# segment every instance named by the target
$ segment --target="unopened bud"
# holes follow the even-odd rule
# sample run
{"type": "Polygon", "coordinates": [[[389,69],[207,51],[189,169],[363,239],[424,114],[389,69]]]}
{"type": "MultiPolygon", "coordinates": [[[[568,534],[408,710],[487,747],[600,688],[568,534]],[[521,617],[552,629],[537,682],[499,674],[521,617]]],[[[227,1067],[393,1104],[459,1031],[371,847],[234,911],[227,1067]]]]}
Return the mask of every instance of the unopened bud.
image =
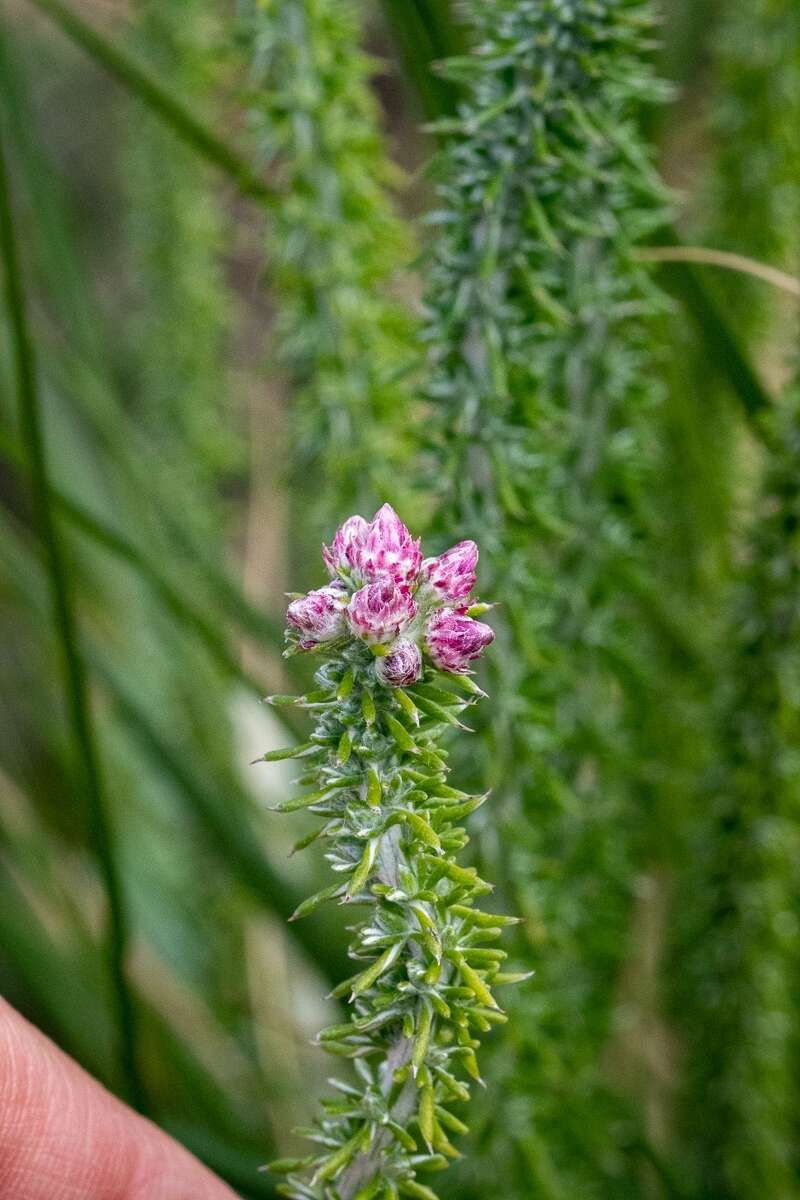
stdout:
{"type": "Polygon", "coordinates": [[[429,618],[426,633],[427,648],[433,663],[442,670],[454,673],[461,673],[466,669],[470,661],[478,657],[484,648],[494,640],[494,631],[487,625],[447,607],[433,612],[429,618]]]}
{"type": "Polygon", "coordinates": [[[389,687],[404,687],[416,682],[422,677],[422,656],[419,647],[413,642],[401,638],[392,647],[388,655],[375,660],[375,673],[380,681],[389,687]]]}

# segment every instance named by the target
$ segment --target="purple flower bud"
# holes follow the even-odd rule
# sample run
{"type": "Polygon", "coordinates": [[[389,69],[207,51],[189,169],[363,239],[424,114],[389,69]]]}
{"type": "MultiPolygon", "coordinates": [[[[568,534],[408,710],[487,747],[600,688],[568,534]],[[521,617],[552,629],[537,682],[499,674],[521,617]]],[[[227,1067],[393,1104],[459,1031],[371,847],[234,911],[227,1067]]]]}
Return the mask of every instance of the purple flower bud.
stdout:
{"type": "Polygon", "coordinates": [[[347,617],[353,633],[368,643],[375,644],[390,641],[416,616],[417,606],[407,590],[399,588],[388,578],[367,585],[354,593],[347,608],[347,617]]]}
{"type": "Polygon", "coordinates": [[[433,663],[442,670],[454,673],[460,673],[466,670],[470,661],[478,657],[484,648],[494,640],[494,631],[487,625],[460,613],[451,608],[443,608],[433,612],[428,621],[426,634],[427,648],[433,663]]]}
{"type": "Polygon", "coordinates": [[[421,579],[427,582],[435,591],[439,599],[452,603],[464,600],[470,593],[476,582],[476,569],[478,558],[478,548],[472,540],[465,540],[452,547],[439,556],[426,559],[422,564],[421,579]]]}
{"type": "Polygon", "coordinates": [[[323,546],[322,555],[329,572],[334,577],[341,571],[347,574],[354,574],[360,583],[363,577],[361,572],[363,551],[369,524],[361,515],[352,515],[340,526],[335,535],[331,547],[323,546]]]}
{"type": "Polygon", "coordinates": [[[331,641],[346,631],[344,612],[346,601],[346,594],[334,584],[310,592],[302,598],[292,601],[287,608],[286,619],[302,636],[298,646],[302,649],[309,649],[319,643],[331,641]]]}
{"type": "Polygon", "coordinates": [[[409,531],[388,502],[377,512],[367,531],[362,560],[364,576],[371,581],[386,577],[398,585],[409,585],[417,576],[421,563],[420,541],[413,540],[409,531]]]}
{"type": "Polygon", "coordinates": [[[375,671],[379,680],[386,685],[392,687],[408,686],[418,681],[422,675],[422,654],[416,643],[401,639],[396,642],[389,654],[375,660],[375,671]]]}

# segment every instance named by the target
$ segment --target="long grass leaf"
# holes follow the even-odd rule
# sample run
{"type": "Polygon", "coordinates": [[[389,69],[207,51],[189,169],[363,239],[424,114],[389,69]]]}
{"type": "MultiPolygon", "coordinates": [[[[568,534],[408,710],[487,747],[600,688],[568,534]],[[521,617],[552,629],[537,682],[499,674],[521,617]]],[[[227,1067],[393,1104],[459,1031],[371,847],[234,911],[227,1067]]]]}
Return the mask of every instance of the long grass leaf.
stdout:
{"type": "MultiPolygon", "coordinates": [[[[237,879],[274,913],[288,920],[302,900],[302,895],[273,868],[261,852],[240,805],[232,804],[230,796],[220,793],[214,785],[201,781],[181,754],[167,743],[128,690],[107,666],[96,663],[95,668],[127,728],[166,777],[170,778],[183,798],[191,803],[192,809],[226,859],[237,879]]],[[[322,973],[335,984],[350,970],[341,947],[326,930],[313,922],[292,924],[292,935],[322,973]]]]}
{"type": "Polygon", "coordinates": [[[438,14],[426,0],[382,0],[387,20],[398,42],[404,66],[418,94],[423,113],[430,120],[454,113],[457,101],[457,91],[449,81],[436,75],[431,68],[432,63],[453,51],[448,46],[452,46],[449,28],[442,30],[438,14]]]}
{"type": "MultiPolygon", "coordinates": [[[[81,961],[81,969],[47,933],[25,895],[7,870],[0,871],[0,938],[3,964],[16,980],[48,1032],[87,1069],[111,1086],[115,1080],[109,1064],[113,1034],[100,996],[99,979],[93,977],[91,965],[81,961]]],[[[179,1075],[183,1084],[190,1085],[195,1104],[193,1123],[166,1121],[162,1124],[228,1183],[257,1198],[275,1195],[256,1172],[265,1150],[237,1137],[236,1119],[232,1116],[227,1095],[163,1016],[139,994],[135,1000],[169,1074],[179,1075]],[[209,1134],[197,1123],[202,1118],[225,1132],[225,1143],[209,1134]]]]}
{"type": "Polygon", "coordinates": [[[204,1128],[182,1121],[168,1122],[164,1126],[200,1159],[248,1200],[267,1200],[278,1195],[276,1188],[270,1177],[263,1173],[264,1154],[248,1154],[204,1128]]]}
{"type": "Polygon", "coordinates": [[[28,0],[31,4],[53,21],[73,41],[83,49],[163,120],[190,146],[230,177],[240,192],[264,204],[272,203],[273,195],[266,183],[253,173],[247,162],[220,138],[194,117],[182,102],[168,91],[128,53],[106,37],[61,0],[28,0]]]}
{"type": "Polygon", "coordinates": [[[0,131],[0,239],[5,269],[5,291],[12,338],[21,431],[30,463],[33,508],[44,550],[52,597],[54,617],[63,655],[64,684],[76,750],[80,758],[93,838],[105,888],[109,919],[109,970],[115,997],[123,1076],[128,1096],[137,1107],[144,1107],[145,1095],[137,1065],[135,1013],[128,987],[125,970],[128,930],[123,891],[118,869],[89,702],[88,687],[73,606],[69,576],[52,507],[36,377],[35,355],[29,332],[5,156],[0,131]]]}
{"type": "Polygon", "coordinates": [[[43,367],[53,384],[80,404],[93,433],[100,442],[118,478],[141,500],[146,484],[159,516],[159,526],[171,551],[196,570],[211,595],[230,620],[267,649],[274,649],[283,644],[283,624],[259,609],[245,596],[236,582],[224,570],[211,560],[191,532],[174,513],[171,497],[161,485],[167,466],[130,419],[119,397],[110,391],[110,384],[97,376],[95,367],[65,349],[58,358],[53,353],[43,358],[43,367]]]}
{"type": "MultiPolygon", "coordinates": [[[[267,688],[240,665],[223,636],[160,570],[151,557],[103,520],[56,487],[51,486],[50,493],[54,504],[73,527],[132,568],[147,583],[169,612],[186,628],[195,633],[218,665],[228,676],[241,684],[259,698],[264,698],[267,688]]],[[[7,460],[21,466],[21,457],[10,439],[0,429],[0,451],[7,460]]],[[[295,733],[298,725],[291,714],[281,709],[276,709],[276,717],[295,733]]],[[[283,643],[276,638],[276,648],[283,643]]]]}
{"type": "MultiPolygon", "coordinates": [[[[698,335],[710,350],[709,363],[727,382],[740,401],[754,433],[762,436],[762,427],[757,417],[772,406],[772,398],[758,376],[738,338],[720,310],[712,295],[700,278],[697,268],[687,262],[663,262],[659,272],[669,288],[681,301],[694,322],[698,335]]],[[[667,237],[658,236],[658,240],[678,247],[681,243],[673,230],[667,230],[667,237]]]]}

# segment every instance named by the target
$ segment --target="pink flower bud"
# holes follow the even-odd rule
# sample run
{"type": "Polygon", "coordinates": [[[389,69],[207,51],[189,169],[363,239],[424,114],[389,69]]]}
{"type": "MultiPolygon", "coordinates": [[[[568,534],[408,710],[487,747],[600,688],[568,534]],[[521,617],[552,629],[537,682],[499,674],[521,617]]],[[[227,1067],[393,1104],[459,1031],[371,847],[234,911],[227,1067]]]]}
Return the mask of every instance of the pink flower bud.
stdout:
{"type": "Polygon", "coordinates": [[[375,660],[375,671],[378,679],[387,686],[394,687],[408,686],[418,681],[422,675],[422,654],[416,643],[405,640],[398,640],[386,656],[375,660]]]}
{"type": "Polygon", "coordinates": [[[310,649],[316,644],[331,641],[346,631],[346,626],[343,614],[346,602],[346,594],[336,585],[328,585],[321,589],[312,591],[303,597],[293,601],[288,606],[286,616],[288,623],[302,635],[299,645],[301,649],[310,649]]]}
{"type": "Polygon", "coordinates": [[[420,541],[413,540],[409,531],[388,502],[377,512],[367,531],[362,560],[364,577],[371,580],[387,578],[399,585],[409,585],[417,576],[421,563],[420,541]]]}
{"type": "Polygon", "coordinates": [[[369,524],[361,515],[352,515],[337,530],[330,548],[324,545],[322,551],[323,558],[330,574],[334,577],[340,572],[355,575],[357,582],[362,582],[362,557],[369,524]]]}
{"type": "Polygon", "coordinates": [[[450,548],[438,557],[426,559],[422,564],[421,579],[430,584],[440,599],[452,603],[464,600],[470,593],[476,582],[476,569],[478,558],[478,548],[472,540],[465,540],[450,548]]]}
{"type": "Polygon", "coordinates": [[[354,634],[371,644],[387,642],[395,638],[416,614],[417,607],[409,592],[398,587],[388,578],[367,585],[353,594],[347,609],[347,618],[354,634]]]}
{"type": "Polygon", "coordinates": [[[460,613],[451,608],[443,608],[433,612],[428,621],[426,634],[427,648],[433,663],[442,670],[459,674],[466,670],[470,661],[478,657],[484,648],[494,640],[494,631],[487,625],[460,613]]]}

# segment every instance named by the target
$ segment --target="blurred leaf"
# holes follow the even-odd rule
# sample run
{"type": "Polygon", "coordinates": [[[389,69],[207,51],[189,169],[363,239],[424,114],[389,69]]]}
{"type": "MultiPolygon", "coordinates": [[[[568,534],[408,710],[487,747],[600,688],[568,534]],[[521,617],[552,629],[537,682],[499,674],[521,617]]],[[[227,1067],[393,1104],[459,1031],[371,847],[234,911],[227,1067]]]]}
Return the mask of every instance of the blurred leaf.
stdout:
{"type": "Polygon", "coordinates": [[[52,595],[53,616],[61,643],[65,689],[77,753],[81,761],[81,773],[94,843],[103,878],[108,908],[108,964],[115,995],[121,1065],[126,1093],[137,1108],[145,1107],[145,1095],[138,1068],[135,1015],[126,977],[126,962],[128,931],[125,901],[116,861],[116,852],[102,780],[100,761],[89,703],[87,681],[74,610],[72,590],[57,523],[52,510],[33,347],[28,329],[24,292],[13,221],[13,210],[3,144],[3,132],[0,126],[0,245],[4,260],[6,296],[13,341],[21,431],[29,460],[33,505],[52,595]]]}
{"type": "MultiPolygon", "coordinates": [[[[287,921],[302,900],[302,893],[275,871],[259,848],[257,839],[249,829],[246,814],[248,805],[239,798],[239,803],[231,805],[230,796],[217,789],[212,782],[198,778],[185,755],[167,743],[136,702],[131,693],[107,665],[96,663],[95,668],[108,690],[126,725],[148,754],[174,783],[180,796],[191,803],[193,810],[229,865],[235,877],[273,911],[287,921]]],[[[313,921],[290,925],[291,934],[308,954],[312,963],[334,984],[350,973],[350,967],[341,947],[328,929],[313,921]]]]}
{"type": "MultiPolygon", "coordinates": [[[[660,273],[671,289],[681,300],[694,320],[698,337],[705,343],[708,352],[707,365],[726,380],[734,394],[738,397],[755,433],[760,433],[760,426],[756,418],[773,404],[772,399],[762,384],[736,336],[720,311],[710,292],[701,281],[697,269],[688,263],[669,262],[661,265],[660,273]]],[[[672,241],[676,246],[680,243],[674,234],[672,241]]]]}
{"type": "Polygon", "coordinates": [[[56,23],[65,34],[79,45],[120,82],[134,93],[178,134],[188,144],[232,179],[238,190],[262,203],[271,204],[275,197],[264,181],[253,174],[249,165],[212,132],[199,122],[189,110],[146,71],[124,50],[104,36],[75,11],[58,0],[28,0],[38,9],[56,23]]]}

